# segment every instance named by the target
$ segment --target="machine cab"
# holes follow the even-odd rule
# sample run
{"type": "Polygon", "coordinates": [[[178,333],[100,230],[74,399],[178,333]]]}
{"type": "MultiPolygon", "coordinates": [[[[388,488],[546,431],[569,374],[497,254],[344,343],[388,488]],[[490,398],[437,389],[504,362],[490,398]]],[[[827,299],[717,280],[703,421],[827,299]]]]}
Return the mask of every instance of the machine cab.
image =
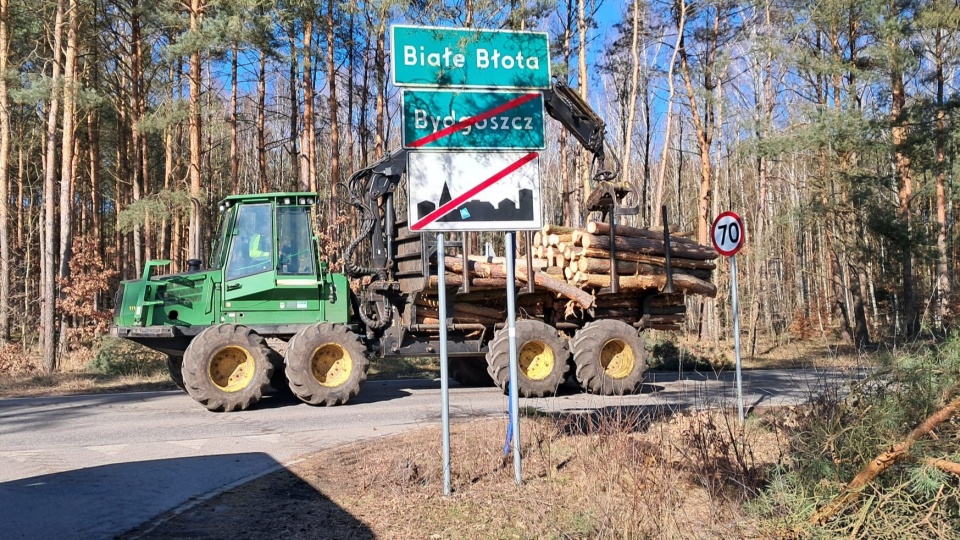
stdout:
{"type": "Polygon", "coordinates": [[[211,254],[210,267],[221,269],[223,273],[222,302],[223,322],[252,324],[268,311],[305,310],[317,309],[321,285],[311,223],[311,210],[317,198],[313,193],[283,193],[282,194],[231,196],[223,201],[217,240],[211,254]]]}

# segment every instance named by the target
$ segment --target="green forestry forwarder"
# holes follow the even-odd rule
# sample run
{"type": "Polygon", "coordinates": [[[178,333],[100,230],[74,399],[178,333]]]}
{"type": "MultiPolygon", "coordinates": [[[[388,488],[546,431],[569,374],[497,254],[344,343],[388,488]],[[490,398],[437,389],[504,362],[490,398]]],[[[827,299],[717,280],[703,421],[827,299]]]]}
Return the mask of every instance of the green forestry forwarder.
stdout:
{"type": "MultiPolygon", "coordinates": [[[[399,150],[353,175],[342,187],[358,215],[359,232],[342,254],[345,274],[331,272],[321,259],[311,217],[318,198],[316,193],[277,193],[227,196],[221,203],[218,229],[205,269],[200,260],[191,259],[185,273],[155,275],[155,270],[169,264],[168,260],[148,261],[139,280],[124,281],[117,292],[111,335],[126,338],[167,354],[171,378],[194,399],[213,411],[246,410],[269,391],[289,388],[301,401],[316,405],[339,405],[356,396],[367,375],[370,353],[386,358],[436,356],[439,325],[423,313],[437,308],[423,301],[436,298],[437,255],[434,234],[413,232],[394,207],[394,194],[406,169],[407,150],[399,150]]],[[[519,392],[526,397],[552,396],[573,368],[577,380],[587,391],[607,395],[633,392],[641,383],[646,365],[640,325],[619,319],[642,320],[650,299],[661,290],[636,292],[635,312],[613,318],[588,309],[558,316],[556,293],[530,281],[523,299],[543,309],[518,321],[519,392]]],[[[596,188],[585,210],[600,210],[614,222],[618,213],[636,213],[636,209],[619,206],[630,188],[614,182],[618,172],[603,169],[605,124],[573,90],[559,83],[544,92],[545,109],[593,153],[597,162],[596,188]]],[[[508,340],[504,320],[448,323],[451,377],[465,385],[495,384],[506,390],[509,359],[508,340]]],[[[477,294],[466,287],[449,289],[450,303],[468,307],[477,294]]],[[[479,291],[485,302],[505,302],[505,290],[479,291]]],[[[463,241],[447,244],[468,261],[463,241]]],[[[470,284],[465,263],[462,283],[470,284]]],[[[615,289],[607,297],[625,297],[615,289]]],[[[611,270],[612,283],[617,283],[614,264],[611,270]]]]}

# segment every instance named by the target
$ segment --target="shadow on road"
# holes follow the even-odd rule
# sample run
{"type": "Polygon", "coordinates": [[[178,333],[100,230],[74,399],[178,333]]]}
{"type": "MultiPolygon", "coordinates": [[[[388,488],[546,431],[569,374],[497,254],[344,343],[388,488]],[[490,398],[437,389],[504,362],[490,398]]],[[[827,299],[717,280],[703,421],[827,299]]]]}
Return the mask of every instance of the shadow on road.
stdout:
{"type": "MultiPolygon", "coordinates": [[[[309,505],[350,538],[372,538],[372,534],[364,524],[262,452],[124,463],[32,477],[0,484],[0,521],[3,525],[3,538],[31,538],[83,539],[94,538],[246,538],[284,535],[279,518],[284,510],[296,512],[309,505]],[[222,511],[224,497],[217,498],[218,507],[208,511],[201,503],[199,510],[180,514],[174,509],[203,498],[213,486],[237,486],[270,470],[275,470],[268,484],[282,488],[275,493],[256,492],[246,499],[247,511],[240,500],[236,511],[222,511]],[[272,504],[278,508],[272,510],[263,507],[272,504]]],[[[253,482],[262,484],[263,477],[253,482]]]]}

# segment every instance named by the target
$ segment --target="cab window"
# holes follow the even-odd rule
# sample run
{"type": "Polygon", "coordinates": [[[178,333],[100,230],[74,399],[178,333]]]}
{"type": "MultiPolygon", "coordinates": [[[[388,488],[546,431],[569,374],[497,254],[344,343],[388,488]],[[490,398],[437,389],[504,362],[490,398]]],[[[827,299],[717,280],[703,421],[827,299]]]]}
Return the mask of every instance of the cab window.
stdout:
{"type": "Polygon", "coordinates": [[[279,207],[277,217],[279,252],[278,274],[285,275],[315,275],[311,224],[309,207],[279,207]]]}
{"type": "Polygon", "coordinates": [[[226,267],[225,276],[227,280],[236,279],[268,271],[273,269],[273,226],[271,218],[271,206],[268,202],[263,204],[245,205],[239,207],[229,255],[226,267]]]}

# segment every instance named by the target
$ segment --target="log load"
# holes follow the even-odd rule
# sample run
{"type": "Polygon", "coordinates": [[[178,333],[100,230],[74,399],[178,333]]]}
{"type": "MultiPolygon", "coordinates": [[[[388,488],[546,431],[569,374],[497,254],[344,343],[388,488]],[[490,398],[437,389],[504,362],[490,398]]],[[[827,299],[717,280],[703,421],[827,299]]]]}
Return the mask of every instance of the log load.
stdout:
{"type": "MultiPolygon", "coordinates": [[[[517,303],[518,313],[543,319],[577,321],[608,318],[656,329],[679,330],[685,323],[685,295],[717,296],[717,289],[711,280],[718,254],[711,246],[701,245],[684,236],[670,234],[669,244],[674,294],[661,293],[667,282],[666,248],[662,231],[617,225],[612,243],[609,224],[589,221],[583,229],[549,225],[536,232],[532,241],[532,276],[528,276],[526,258],[518,254],[512,278],[518,293],[517,303]],[[612,294],[611,266],[616,268],[618,294],[612,294]],[[535,294],[530,294],[529,281],[533,282],[535,294]]],[[[455,297],[452,317],[455,322],[493,325],[502,323],[506,319],[504,290],[507,284],[506,260],[502,257],[469,256],[466,261],[460,256],[448,256],[443,259],[447,287],[455,297]],[[461,288],[464,277],[469,281],[470,292],[452,290],[461,288]]],[[[437,276],[429,276],[424,289],[414,302],[417,322],[432,323],[438,319],[437,276]]]]}
{"type": "MultiPolygon", "coordinates": [[[[661,256],[665,253],[664,241],[645,238],[621,236],[614,236],[614,245],[617,251],[625,251],[641,254],[661,256]]],[[[698,260],[711,260],[717,257],[717,252],[711,247],[703,246],[695,243],[671,241],[671,253],[674,257],[698,260]]],[[[610,237],[606,235],[594,235],[584,231],[580,231],[573,236],[574,245],[579,245],[585,248],[593,247],[599,249],[610,250],[610,237]]]]}

